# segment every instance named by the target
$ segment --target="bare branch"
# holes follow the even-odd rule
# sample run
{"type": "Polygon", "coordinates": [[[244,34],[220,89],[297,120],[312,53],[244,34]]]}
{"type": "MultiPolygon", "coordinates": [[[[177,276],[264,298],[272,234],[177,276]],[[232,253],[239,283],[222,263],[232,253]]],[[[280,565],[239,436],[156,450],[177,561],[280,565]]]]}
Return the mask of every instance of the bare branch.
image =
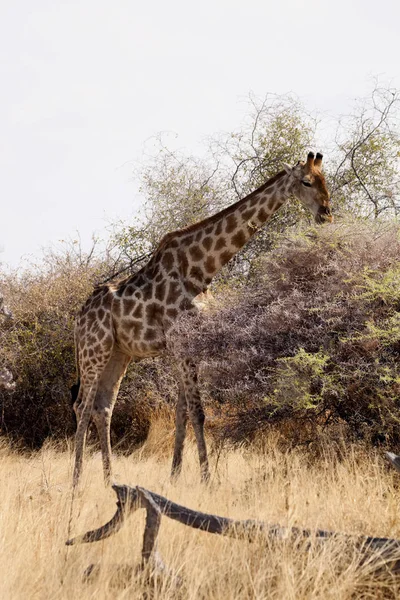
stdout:
{"type": "Polygon", "coordinates": [[[104,539],[120,529],[127,515],[138,508],[145,508],[147,512],[146,525],[144,534],[142,554],[142,561],[146,562],[154,555],[156,542],[162,514],[184,525],[210,533],[236,538],[243,538],[251,541],[265,537],[266,541],[272,539],[282,540],[287,539],[297,542],[301,539],[310,540],[310,544],[306,548],[311,548],[311,540],[321,542],[336,538],[345,539],[359,547],[363,556],[367,557],[373,552],[379,552],[377,558],[391,564],[392,569],[400,570],[400,540],[385,538],[365,536],[352,536],[331,531],[302,529],[294,527],[282,527],[255,520],[237,520],[200,512],[175,503],[160,495],[140,487],[133,488],[125,485],[112,485],[118,498],[116,514],[106,525],[65,542],[69,545],[98,541],[104,539]]]}

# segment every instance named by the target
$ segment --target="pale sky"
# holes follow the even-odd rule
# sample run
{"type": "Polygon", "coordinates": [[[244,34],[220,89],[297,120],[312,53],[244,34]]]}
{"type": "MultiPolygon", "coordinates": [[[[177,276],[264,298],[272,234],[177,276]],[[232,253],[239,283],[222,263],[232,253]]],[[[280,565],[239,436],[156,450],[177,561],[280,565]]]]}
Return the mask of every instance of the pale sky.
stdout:
{"type": "Polygon", "coordinates": [[[141,200],[132,173],[134,162],[142,160],[146,141],[162,130],[177,133],[180,147],[192,153],[197,153],[203,140],[216,132],[237,129],[246,111],[245,100],[250,91],[262,98],[266,93],[295,93],[309,110],[336,116],[349,111],[355,98],[370,92],[374,75],[400,88],[400,2],[383,0],[378,3],[367,0],[326,2],[207,0],[197,3],[180,0],[159,1],[93,0],[0,0],[0,171],[1,201],[0,224],[0,259],[4,266],[26,265],[27,257],[39,257],[44,246],[55,245],[79,231],[86,246],[94,231],[105,237],[107,224],[121,218],[132,222],[141,200]]]}

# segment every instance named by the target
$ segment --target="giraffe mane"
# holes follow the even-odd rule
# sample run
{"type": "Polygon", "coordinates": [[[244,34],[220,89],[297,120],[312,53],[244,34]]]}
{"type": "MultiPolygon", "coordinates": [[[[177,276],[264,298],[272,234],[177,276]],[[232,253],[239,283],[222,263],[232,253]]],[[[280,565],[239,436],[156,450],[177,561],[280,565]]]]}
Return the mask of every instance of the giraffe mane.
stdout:
{"type": "Polygon", "coordinates": [[[227,215],[236,210],[237,206],[241,203],[257,195],[276,183],[281,178],[287,173],[283,170],[271,178],[261,186],[243,198],[232,204],[215,214],[195,223],[168,233],[163,236],[155,252],[157,252],[163,248],[166,244],[176,238],[195,231],[202,228],[215,223],[217,221],[227,215]]]}

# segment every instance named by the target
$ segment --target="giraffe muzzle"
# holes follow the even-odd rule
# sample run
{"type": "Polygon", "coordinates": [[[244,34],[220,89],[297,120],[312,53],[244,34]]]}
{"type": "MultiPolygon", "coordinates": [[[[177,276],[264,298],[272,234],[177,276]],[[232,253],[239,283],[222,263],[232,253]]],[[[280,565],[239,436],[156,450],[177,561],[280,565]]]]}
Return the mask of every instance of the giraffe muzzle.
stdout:
{"type": "Polygon", "coordinates": [[[317,224],[332,223],[333,221],[333,217],[329,208],[327,207],[320,207],[315,217],[315,220],[317,224]]]}

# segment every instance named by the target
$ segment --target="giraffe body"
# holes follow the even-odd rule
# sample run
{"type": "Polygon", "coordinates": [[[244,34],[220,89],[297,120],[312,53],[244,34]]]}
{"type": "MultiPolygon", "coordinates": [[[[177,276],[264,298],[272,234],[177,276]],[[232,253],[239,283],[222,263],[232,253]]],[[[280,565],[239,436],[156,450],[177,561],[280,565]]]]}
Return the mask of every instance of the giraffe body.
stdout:
{"type": "MultiPolygon", "coordinates": [[[[82,467],[83,452],[88,424],[92,417],[98,431],[102,452],[105,481],[109,482],[111,475],[110,425],[112,412],[122,378],[130,361],[159,355],[168,350],[167,337],[180,314],[185,311],[197,311],[195,298],[206,290],[216,274],[291,195],[296,195],[312,212],[318,222],[331,221],[328,192],[320,170],[321,156],[310,153],[306,163],[287,168],[256,191],[217,214],[189,227],[166,235],[147,265],[134,275],[118,283],[101,286],[90,297],[77,317],[75,335],[77,363],[80,376],[80,386],[74,408],[77,416],[76,455],[74,474],[74,486],[78,483],[82,467]]],[[[187,359],[180,364],[180,380],[176,416],[176,433],[172,472],[178,474],[181,468],[183,447],[188,417],[194,428],[198,448],[202,478],[207,481],[209,474],[207,452],[204,437],[204,414],[197,384],[197,366],[187,359]]]]}

